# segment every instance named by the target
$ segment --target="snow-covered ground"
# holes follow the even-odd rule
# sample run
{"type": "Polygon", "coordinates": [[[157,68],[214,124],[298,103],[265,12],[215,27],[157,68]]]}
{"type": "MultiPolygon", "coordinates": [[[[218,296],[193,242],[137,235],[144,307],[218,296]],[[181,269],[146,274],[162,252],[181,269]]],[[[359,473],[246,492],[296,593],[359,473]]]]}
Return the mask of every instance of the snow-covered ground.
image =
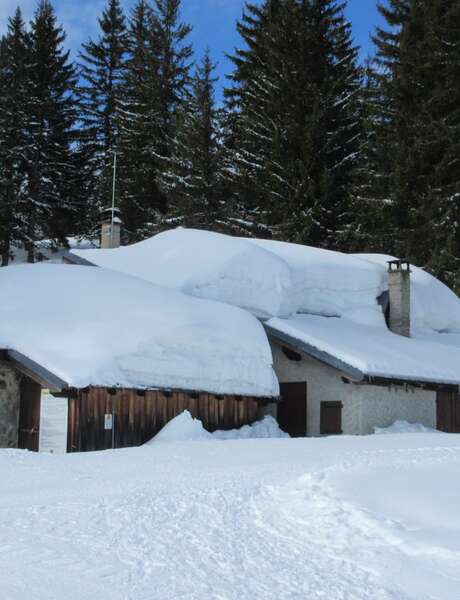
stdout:
{"type": "Polygon", "coordinates": [[[460,436],[432,433],[313,439],[255,439],[224,441],[157,442],[140,448],[85,454],[66,455],[0,450],[0,599],[5,600],[164,600],[269,600],[293,599],[360,600],[458,600],[460,585],[460,436]]]}

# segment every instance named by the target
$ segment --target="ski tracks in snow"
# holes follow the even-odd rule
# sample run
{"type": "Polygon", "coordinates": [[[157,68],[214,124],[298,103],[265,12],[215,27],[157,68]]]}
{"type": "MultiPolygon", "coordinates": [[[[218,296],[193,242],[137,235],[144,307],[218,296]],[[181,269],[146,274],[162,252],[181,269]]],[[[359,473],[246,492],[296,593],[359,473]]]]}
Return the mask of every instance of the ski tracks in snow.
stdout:
{"type": "Polygon", "coordinates": [[[309,599],[344,600],[404,600],[405,596],[387,589],[378,572],[368,567],[369,557],[381,543],[383,547],[389,540],[379,539],[372,521],[327,492],[323,474],[308,475],[283,486],[255,485],[245,487],[243,493],[240,482],[230,482],[221,488],[180,489],[173,494],[154,489],[147,489],[125,498],[121,504],[106,507],[108,527],[118,558],[126,567],[123,587],[130,591],[124,598],[128,600],[176,599],[201,600],[309,599]]]}
{"type": "MultiPolygon", "coordinates": [[[[422,534],[403,514],[368,502],[365,487],[387,482],[388,488],[370,495],[371,500],[394,498],[399,507],[398,476],[404,480],[407,472],[416,486],[418,470],[423,481],[440,471],[443,481],[460,465],[460,447],[389,447],[353,450],[361,441],[350,440],[347,452],[330,451],[326,441],[298,442],[289,440],[263,443],[197,443],[178,448],[172,446],[72,457],[62,490],[54,480],[27,505],[4,504],[0,511],[0,563],[8,576],[0,578],[1,600],[63,600],[88,600],[96,598],[116,600],[433,600],[457,600],[449,591],[460,565],[456,540],[438,534],[440,520],[422,534]],[[273,444],[271,458],[247,460],[244,453],[261,451],[273,444]],[[440,594],[433,592],[417,572],[422,566],[440,594]],[[302,452],[317,451],[316,458],[302,458],[302,452]],[[423,584],[417,589],[413,587],[419,578],[423,584]],[[207,453],[215,451],[216,457],[209,459],[207,453]],[[330,455],[322,458],[322,449],[330,455]]],[[[43,468],[65,460],[57,457],[43,461],[43,468]]],[[[422,525],[436,511],[422,509],[422,525]]],[[[457,491],[452,492],[454,511],[457,491]]]]}

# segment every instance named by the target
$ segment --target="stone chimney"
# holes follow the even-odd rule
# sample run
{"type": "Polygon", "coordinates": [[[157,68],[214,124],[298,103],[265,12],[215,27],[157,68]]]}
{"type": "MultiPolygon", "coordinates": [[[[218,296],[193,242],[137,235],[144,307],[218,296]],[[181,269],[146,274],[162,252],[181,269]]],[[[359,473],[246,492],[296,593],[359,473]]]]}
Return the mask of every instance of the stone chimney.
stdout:
{"type": "Polygon", "coordinates": [[[410,265],[407,261],[397,260],[388,261],[389,269],[389,328],[393,333],[410,338],[410,306],[411,302],[410,281],[410,265]]]}
{"type": "Polygon", "coordinates": [[[121,247],[121,224],[120,213],[117,208],[103,210],[102,216],[101,229],[101,249],[108,249],[121,247]]]}

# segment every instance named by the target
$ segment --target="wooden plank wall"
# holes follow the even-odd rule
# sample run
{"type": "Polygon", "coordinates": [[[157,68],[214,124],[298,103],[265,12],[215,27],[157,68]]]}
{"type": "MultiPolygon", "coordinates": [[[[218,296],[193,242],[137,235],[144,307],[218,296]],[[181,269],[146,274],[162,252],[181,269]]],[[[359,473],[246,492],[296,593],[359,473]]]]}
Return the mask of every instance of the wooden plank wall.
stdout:
{"type": "Polygon", "coordinates": [[[205,428],[210,431],[218,429],[234,429],[253,422],[257,419],[257,413],[260,399],[229,395],[220,397],[204,393],[195,394],[183,392],[147,391],[143,393],[127,389],[108,390],[104,388],[91,388],[80,393],[78,397],[69,399],[68,452],[99,450],[135,446],[143,444],[159,432],[166,423],[185,410],[189,410],[193,416],[202,420],[205,428]],[[114,432],[104,429],[104,416],[114,413],[114,432]]]}

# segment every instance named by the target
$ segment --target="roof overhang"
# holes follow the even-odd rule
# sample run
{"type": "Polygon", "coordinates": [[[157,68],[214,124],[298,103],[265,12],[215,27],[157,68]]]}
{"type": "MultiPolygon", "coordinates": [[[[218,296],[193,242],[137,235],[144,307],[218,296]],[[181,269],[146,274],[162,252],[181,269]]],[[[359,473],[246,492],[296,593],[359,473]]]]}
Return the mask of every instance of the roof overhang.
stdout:
{"type": "Polygon", "coordinates": [[[332,367],[346,375],[355,382],[362,382],[365,378],[365,374],[358,369],[350,365],[327,352],[323,351],[312,345],[298,339],[290,335],[280,331],[266,323],[262,323],[269,337],[299,352],[314,358],[323,363],[332,367]]]}
{"type": "Polygon", "coordinates": [[[89,266],[96,267],[97,265],[69,251],[63,254],[62,259],[64,263],[68,264],[84,266],[89,266]]]}
{"type": "Polygon", "coordinates": [[[20,372],[44,387],[53,391],[60,391],[69,388],[69,384],[59,377],[23,354],[14,350],[2,350],[2,357],[9,362],[20,372]]]}
{"type": "Polygon", "coordinates": [[[407,378],[389,377],[376,376],[367,374],[339,359],[330,353],[323,351],[312,345],[298,339],[290,335],[280,331],[266,323],[262,323],[269,337],[295,351],[313,358],[339,371],[345,375],[354,383],[388,387],[389,386],[410,386],[435,391],[446,389],[456,390],[460,390],[460,383],[436,381],[425,381],[407,378]]]}

